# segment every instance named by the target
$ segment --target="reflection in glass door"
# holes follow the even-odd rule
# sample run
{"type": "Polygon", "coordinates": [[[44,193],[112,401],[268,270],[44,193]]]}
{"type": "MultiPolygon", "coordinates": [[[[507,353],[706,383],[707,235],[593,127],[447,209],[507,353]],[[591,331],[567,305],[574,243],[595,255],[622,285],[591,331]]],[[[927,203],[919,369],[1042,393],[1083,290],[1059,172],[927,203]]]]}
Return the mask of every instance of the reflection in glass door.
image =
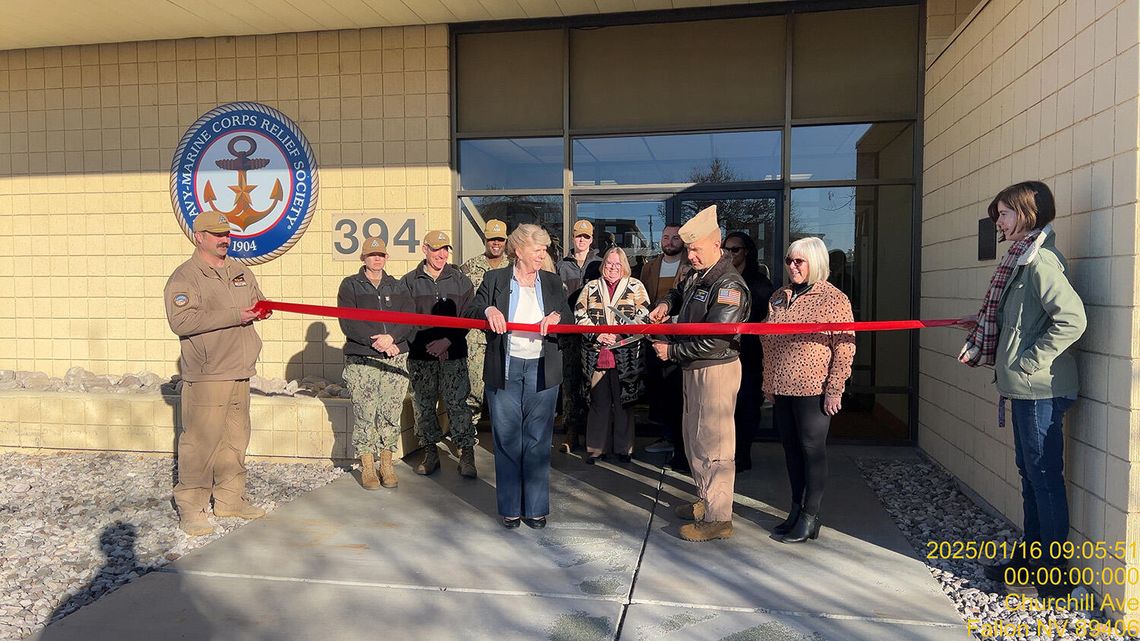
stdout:
{"type": "Polygon", "coordinates": [[[640,273],[640,266],[660,252],[660,235],[667,219],[668,201],[666,196],[639,196],[633,197],[612,196],[593,198],[575,198],[575,220],[586,219],[594,225],[594,247],[601,253],[611,246],[618,246],[625,250],[635,274],[640,273]]]}
{"type": "Polygon", "coordinates": [[[725,232],[741,231],[749,235],[757,246],[759,266],[774,283],[780,280],[777,263],[782,251],[776,225],[780,219],[779,212],[780,194],[776,192],[756,192],[745,194],[723,194],[679,195],[679,221],[683,223],[701,210],[713,204],[717,206],[718,218],[725,232]]]}

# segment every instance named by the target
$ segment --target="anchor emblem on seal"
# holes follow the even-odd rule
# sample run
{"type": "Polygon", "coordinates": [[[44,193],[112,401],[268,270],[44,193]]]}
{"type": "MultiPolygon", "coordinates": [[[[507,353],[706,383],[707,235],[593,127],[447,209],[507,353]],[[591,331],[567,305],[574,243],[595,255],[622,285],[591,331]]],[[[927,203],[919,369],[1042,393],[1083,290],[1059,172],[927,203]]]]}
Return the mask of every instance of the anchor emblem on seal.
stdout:
{"type": "Polygon", "coordinates": [[[237,171],[239,184],[228,186],[235,194],[234,207],[228,211],[219,210],[215,204],[217,198],[209,180],[205,183],[203,200],[207,202],[211,210],[225,215],[228,220],[243,230],[269,215],[283,199],[283,192],[280,180],[275,180],[270,194],[271,206],[261,211],[253,206],[251,193],[259,185],[249,184],[247,172],[266,167],[270,161],[263,158],[251,158],[257,148],[257,143],[251,136],[237,135],[228,142],[227,149],[234,158],[217,160],[215,164],[221,169],[237,171]],[[238,148],[244,142],[244,148],[238,148]]]}

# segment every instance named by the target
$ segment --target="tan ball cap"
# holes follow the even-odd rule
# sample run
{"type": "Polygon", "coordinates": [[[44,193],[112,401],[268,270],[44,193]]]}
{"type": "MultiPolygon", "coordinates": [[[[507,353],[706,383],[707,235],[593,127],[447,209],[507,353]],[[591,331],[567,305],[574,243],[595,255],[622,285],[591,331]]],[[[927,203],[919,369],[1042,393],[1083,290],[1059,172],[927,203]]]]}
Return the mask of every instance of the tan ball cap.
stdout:
{"type": "Polygon", "coordinates": [[[586,235],[593,236],[593,226],[591,222],[583,219],[575,222],[573,226],[573,236],[586,235]]]}
{"type": "Polygon", "coordinates": [[[386,247],[386,243],[382,238],[376,237],[369,237],[363,242],[360,256],[361,260],[371,254],[387,255],[386,247]]]}
{"type": "Polygon", "coordinates": [[[425,238],[424,243],[431,248],[437,250],[444,247],[450,247],[451,243],[450,238],[446,232],[437,230],[435,231],[430,231],[425,238]]]}
{"type": "Polygon", "coordinates": [[[201,212],[194,220],[192,228],[194,233],[201,232],[221,233],[232,231],[229,222],[225,215],[220,213],[213,213],[201,212]]]}
{"type": "Polygon", "coordinates": [[[507,228],[505,222],[495,219],[491,219],[486,222],[484,230],[484,235],[487,240],[496,239],[507,239],[507,228]]]}

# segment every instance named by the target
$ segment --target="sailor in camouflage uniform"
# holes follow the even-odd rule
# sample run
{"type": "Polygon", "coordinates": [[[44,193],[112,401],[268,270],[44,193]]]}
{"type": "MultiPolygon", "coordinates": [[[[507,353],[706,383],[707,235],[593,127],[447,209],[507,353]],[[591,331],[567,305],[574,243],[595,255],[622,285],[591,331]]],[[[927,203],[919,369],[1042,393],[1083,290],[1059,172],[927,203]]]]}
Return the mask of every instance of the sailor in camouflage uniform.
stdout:
{"type": "MultiPolygon", "coordinates": [[[[487,271],[508,266],[509,262],[505,255],[507,228],[503,220],[489,219],[484,228],[485,252],[468,260],[460,267],[460,271],[471,280],[473,288],[477,291],[487,271]]],[[[468,350],[467,362],[470,387],[466,402],[471,411],[473,425],[477,424],[481,417],[484,398],[483,364],[486,347],[486,338],[484,332],[474,331],[467,334],[468,350]]]]}
{"type": "MultiPolygon", "coordinates": [[[[354,418],[352,443],[361,460],[361,482],[364,489],[375,490],[382,486],[392,488],[397,486],[398,480],[393,464],[393,454],[398,447],[403,407],[409,384],[408,364],[409,339],[415,328],[407,325],[340,319],[339,323],[347,339],[343,350],[346,362],[343,377],[351,393],[354,418]],[[380,477],[376,474],[375,461],[378,456],[380,464],[380,477]]],[[[411,312],[415,309],[406,288],[395,278],[384,271],[387,257],[385,240],[374,236],[364,241],[360,258],[363,264],[358,273],[347,277],[342,281],[338,294],[338,306],[382,311],[411,312]]]]}

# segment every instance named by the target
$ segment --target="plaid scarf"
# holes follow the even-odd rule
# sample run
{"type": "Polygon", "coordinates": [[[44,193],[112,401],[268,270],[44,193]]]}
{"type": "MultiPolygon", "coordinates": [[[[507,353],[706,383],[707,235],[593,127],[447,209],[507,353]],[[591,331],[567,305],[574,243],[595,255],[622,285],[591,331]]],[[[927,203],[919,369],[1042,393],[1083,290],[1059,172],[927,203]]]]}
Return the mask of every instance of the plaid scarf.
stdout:
{"type": "Polygon", "coordinates": [[[990,283],[977,316],[977,324],[968,336],[960,353],[969,359],[965,362],[968,366],[991,365],[995,363],[997,341],[999,336],[998,313],[1001,296],[1021,257],[1032,249],[1031,259],[1035,257],[1037,249],[1051,230],[1051,224],[1044,228],[1033,232],[1024,238],[1013,243],[996,269],[990,283]]]}

